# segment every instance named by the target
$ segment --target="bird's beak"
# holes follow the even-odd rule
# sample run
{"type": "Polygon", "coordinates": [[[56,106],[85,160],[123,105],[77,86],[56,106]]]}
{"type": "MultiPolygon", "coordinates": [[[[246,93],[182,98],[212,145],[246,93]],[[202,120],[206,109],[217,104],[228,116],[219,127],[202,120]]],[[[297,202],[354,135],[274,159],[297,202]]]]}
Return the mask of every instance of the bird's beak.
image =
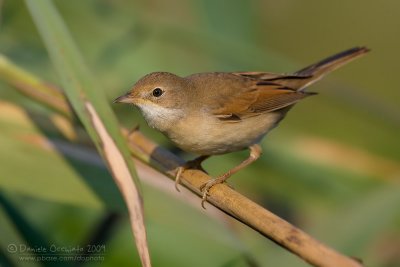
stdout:
{"type": "Polygon", "coordinates": [[[130,94],[131,93],[127,93],[124,95],[120,96],[113,101],[113,103],[132,103],[132,98],[130,94]]]}

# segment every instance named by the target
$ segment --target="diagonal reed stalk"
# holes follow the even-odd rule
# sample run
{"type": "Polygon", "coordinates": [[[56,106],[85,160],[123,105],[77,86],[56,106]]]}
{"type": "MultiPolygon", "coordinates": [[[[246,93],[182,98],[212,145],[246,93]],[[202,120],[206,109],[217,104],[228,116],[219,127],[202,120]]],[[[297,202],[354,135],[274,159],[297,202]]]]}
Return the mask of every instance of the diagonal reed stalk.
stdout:
{"type": "MultiPolygon", "coordinates": [[[[67,99],[79,119],[92,140],[108,168],[125,201],[129,215],[131,228],[134,234],[137,249],[142,265],[146,267],[151,266],[150,258],[145,228],[143,206],[139,180],[136,175],[134,164],[125,145],[115,116],[105,96],[86,66],[82,57],[67,28],[52,1],[48,0],[25,0],[26,4],[36,26],[44,42],[54,66],[58,73],[67,99]]],[[[69,106],[64,100],[64,109],[69,106]]]]}

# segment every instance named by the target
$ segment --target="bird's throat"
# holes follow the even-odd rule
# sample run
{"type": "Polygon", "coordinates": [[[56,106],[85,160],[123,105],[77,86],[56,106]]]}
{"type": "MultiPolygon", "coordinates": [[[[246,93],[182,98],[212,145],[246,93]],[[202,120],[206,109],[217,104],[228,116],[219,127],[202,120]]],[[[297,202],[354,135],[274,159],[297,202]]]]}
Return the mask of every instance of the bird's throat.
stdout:
{"type": "Polygon", "coordinates": [[[140,110],[149,126],[163,132],[167,131],[171,127],[179,120],[184,117],[184,112],[180,109],[171,108],[163,107],[159,105],[152,103],[137,103],[136,105],[140,110]]]}

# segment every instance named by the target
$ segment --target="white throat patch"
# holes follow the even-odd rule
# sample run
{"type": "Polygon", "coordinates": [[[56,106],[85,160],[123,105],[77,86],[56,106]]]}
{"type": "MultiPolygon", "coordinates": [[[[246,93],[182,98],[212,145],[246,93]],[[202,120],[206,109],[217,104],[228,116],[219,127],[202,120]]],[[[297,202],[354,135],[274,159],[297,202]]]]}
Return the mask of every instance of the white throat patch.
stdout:
{"type": "Polygon", "coordinates": [[[144,117],[149,126],[158,130],[164,131],[170,127],[173,126],[174,122],[180,119],[184,116],[184,112],[182,110],[178,109],[161,107],[161,106],[151,103],[147,103],[143,104],[139,102],[137,105],[144,117]]]}

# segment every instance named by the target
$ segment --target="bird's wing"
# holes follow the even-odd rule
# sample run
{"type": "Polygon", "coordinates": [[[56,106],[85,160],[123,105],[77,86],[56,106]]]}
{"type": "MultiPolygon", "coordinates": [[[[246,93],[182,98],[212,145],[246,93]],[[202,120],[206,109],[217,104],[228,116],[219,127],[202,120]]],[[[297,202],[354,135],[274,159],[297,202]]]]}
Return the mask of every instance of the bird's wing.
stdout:
{"type": "Polygon", "coordinates": [[[213,108],[213,114],[220,119],[225,121],[236,122],[241,120],[242,118],[254,116],[269,112],[275,111],[292,105],[306,97],[314,94],[315,93],[301,92],[288,87],[283,83],[276,81],[270,81],[262,79],[250,79],[243,88],[234,91],[234,93],[229,95],[224,94],[220,99],[217,106],[213,108]]]}

